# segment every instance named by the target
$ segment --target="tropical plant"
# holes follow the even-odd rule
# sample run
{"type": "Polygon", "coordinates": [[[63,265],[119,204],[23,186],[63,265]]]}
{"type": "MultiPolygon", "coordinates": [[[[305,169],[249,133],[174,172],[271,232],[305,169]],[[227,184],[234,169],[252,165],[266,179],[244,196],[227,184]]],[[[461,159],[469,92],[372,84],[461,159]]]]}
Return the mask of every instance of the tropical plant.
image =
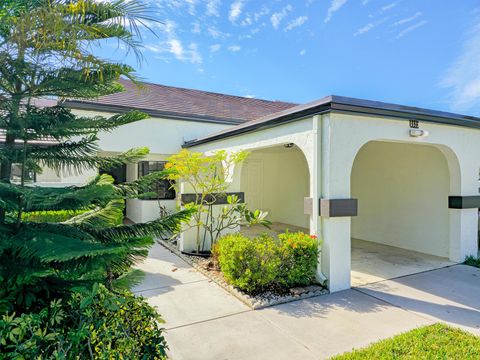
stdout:
{"type": "Polygon", "coordinates": [[[238,195],[229,195],[227,191],[229,186],[227,180],[231,174],[229,172],[237,165],[244,161],[249,154],[243,151],[229,154],[225,151],[218,151],[209,155],[184,149],[170,157],[165,167],[165,175],[177,188],[177,193],[181,193],[179,188],[182,184],[194,194],[193,202],[182,204],[188,209],[194,209],[191,226],[196,230],[196,251],[199,253],[214,245],[225,230],[238,228],[240,226],[248,226],[259,224],[267,227],[271,224],[266,218],[269,213],[259,210],[250,211],[246,205],[241,203],[238,195]],[[226,204],[222,206],[215,204],[220,200],[226,200],[226,204]]]}
{"type": "Polygon", "coordinates": [[[319,249],[321,242],[314,236],[308,235],[301,232],[291,233],[287,231],[277,237],[269,236],[264,234],[257,237],[248,237],[241,234],[231,234],[222,236],[214,248],[214,254],[219,266],[227,281],[240,289],[250,293],[257,293],[272,290],[282,292],[296,286],[304,286],[314,283],[318,260],[319,249]]]}
{"type": "Polygon", "coordinates": [[[145,256],[153,241],[151,236],[159,236],[178,230],[181,222],[189,218],[190,211],[183,211],[143,224],[126,225],[120,224],[125,199],[144,196],[159,174],[152,174],[130,184],[114,185],[111,177],[107,175],[98,176],[86,185],[60,188],[38,187],[26,184],[25,175],[29,170],[40,171],[44,167],[65,173],[77,173],[91,169],[106,169],[136,161],[149,152],[147,148],[131,149],[118,156],[101,156],[97,145],[99,132],[110,131],[122,125],[145,119],[147,115],[135,110],[107,118],[102,116],[78,116],[62,106],[44,107],[37,105],[39,98],[95,97],[120,91],[123,87],[117,82],[121,75],[133,78],[133,69],[126,65],[114,63],[98,58],[90,50],[97,41],[117,40],[128,48],[138,52],[139,43],[133,29],[149,16],[142,15],[144,8],[135,1],[47,0],[28,0],[23,1],[4,1],[0,3],[0,145],[0,313],[13,310],[20,312],[47,305],[51,299],[66,296],[75,289],[88,288],[99,282],[110,288],[127,281],[131,265],[145,256]],[[63,222],[41,222],[24,216],[25,212],[80,211],[77,215],[63,222]],[[12,164],[19,164],[21,168],[21,180],[17,185],[10,182],[12,164]]]}
{"type": "Polygon", "coordinates": [[[280,244],[278,250],[281,264],[278,279],[279,283],[288,288],[295,286],[302,286],[311,284],[315,277],[318,261],[319,252],[321,241],[314,235],[308,235],[301,232],[287,232],[278,235],[280,244]]]}
{"type": "Polygon", "coordinates": [[[127,291],[113,292],[108,290],[103,286],[96,285],[92,290],[86,293],[76,293],[63,300],[54,300],[44,308],[35,313],[13,314],[6,314],[0,317],[0,351],[2,359],[158,359],[165,359],[167,346],[161,326],[163,321],[156,311],[143,299],[127,291]]]}

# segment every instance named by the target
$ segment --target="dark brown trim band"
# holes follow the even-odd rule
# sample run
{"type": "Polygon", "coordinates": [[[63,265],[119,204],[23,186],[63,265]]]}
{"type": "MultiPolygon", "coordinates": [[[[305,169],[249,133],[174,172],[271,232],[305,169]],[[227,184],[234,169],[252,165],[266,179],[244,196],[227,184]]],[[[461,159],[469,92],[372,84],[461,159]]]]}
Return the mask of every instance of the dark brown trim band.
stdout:
{"type": "Polygon", "coordinates": [[[469,209],[480,208],[480,196],[476,195],[472,196],[449,196],[448,200],[448,204],[450,209],[469,209]]]}
{"type": "Polygon", "coordinates": [[[357,216],[358,210],[358,199],[320,199],[319,207],[320,211],[320,216],[325,217],[346,217],[357,216]]]}
{"type": "MultiPolygon", "coordinates": [[[[227,198],[228,196],[233,195],[237,196],[239,200],[239,203],[245,203],[245,192],[230,192],[225,194],[211,194],[205,198],[205,203],[212,203],[215,205],[224,205],[228,203],[227,198]]],[[[181,198],[182,204],[194,203],[199,200],[199,195],[194,193],[188,193],[184,194],[181,194],[181,198]]]]}

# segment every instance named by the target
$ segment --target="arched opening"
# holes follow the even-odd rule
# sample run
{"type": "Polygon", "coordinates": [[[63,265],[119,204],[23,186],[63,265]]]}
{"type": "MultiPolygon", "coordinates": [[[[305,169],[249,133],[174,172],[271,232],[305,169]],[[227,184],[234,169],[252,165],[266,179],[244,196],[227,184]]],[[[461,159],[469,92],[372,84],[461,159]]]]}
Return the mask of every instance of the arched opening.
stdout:
{"type": "Polygon", "coordinates": [[[241,168],[240,181],[240,190],[245,193],[245,200],[249,209],[260,209],[269,212],[268,218],[273,224],[271,231],[261,227],[243,228],[242,232],[248,235],[254,235],[265,232],[278,233],[288,230],[309,232],[309,215],[304,215],[304,198],[309,196],[309,175],[308,164],[302,151],[295,144],[285,144],[279,146],[269,147],[251,151],[241,168]]]}
{"type": "Polygon", "coordinates": [[[455,171],[443,151],[432,145],[379,141],[371,141],[363,146],[357,154],[351,171],[351,196],[358,199],[358,216],[353,218],[351,224],[352,250],[352,264],[351,281],[353,286],[389,279],[451,265],[448,259],[451,255],[452,239],[455,235],[451,228],[450,213],[448,206],[448,196],[459,181],[452,175],[455,171]]]}

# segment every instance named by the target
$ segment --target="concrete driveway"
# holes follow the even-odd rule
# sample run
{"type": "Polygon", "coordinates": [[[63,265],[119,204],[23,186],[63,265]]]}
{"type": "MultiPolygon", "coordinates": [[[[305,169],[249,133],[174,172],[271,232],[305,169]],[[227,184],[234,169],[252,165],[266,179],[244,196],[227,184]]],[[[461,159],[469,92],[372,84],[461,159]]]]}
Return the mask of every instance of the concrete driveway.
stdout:
{"type": "Polygon", "coordinates": [[[254,311],[197,272],[179,258],[158,244],[152,250],[147,261],[138,266],[147,273],[145,281],[134,289],[136,293],[144,295],[152,305],[156,306],[166,321],[167,337],[171,358],[193,360],[212,359],[321,359],[356,348],[364,347],[371,343],[417,327],[442,321],[480,335],[480,269],[459,265],[362,286],[349,290],[254,311]]]}

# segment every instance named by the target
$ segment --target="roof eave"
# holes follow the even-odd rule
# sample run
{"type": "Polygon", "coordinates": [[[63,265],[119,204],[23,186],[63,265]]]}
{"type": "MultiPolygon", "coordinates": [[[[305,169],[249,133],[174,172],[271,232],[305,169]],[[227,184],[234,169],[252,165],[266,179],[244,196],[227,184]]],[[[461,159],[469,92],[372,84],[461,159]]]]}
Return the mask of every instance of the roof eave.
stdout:
{"type": "Polygon", "coordinates": [[[299,120],[309,116],[324,114],[330,112],[367,115],[372,116],[405,120],[413,120],[480,129],[480,118],[438,111],[384,103],[336,96],[329,96],[322,99],[299,108],[289,113],[288,110],[281,113],[274,114],[272,118],[267,118],[263,121],[255,122],[250,125],[246,123],[238,127],[231,130],[183,143],[183,147],[188,148],[259,130],[268,128],[299,120]]]}

